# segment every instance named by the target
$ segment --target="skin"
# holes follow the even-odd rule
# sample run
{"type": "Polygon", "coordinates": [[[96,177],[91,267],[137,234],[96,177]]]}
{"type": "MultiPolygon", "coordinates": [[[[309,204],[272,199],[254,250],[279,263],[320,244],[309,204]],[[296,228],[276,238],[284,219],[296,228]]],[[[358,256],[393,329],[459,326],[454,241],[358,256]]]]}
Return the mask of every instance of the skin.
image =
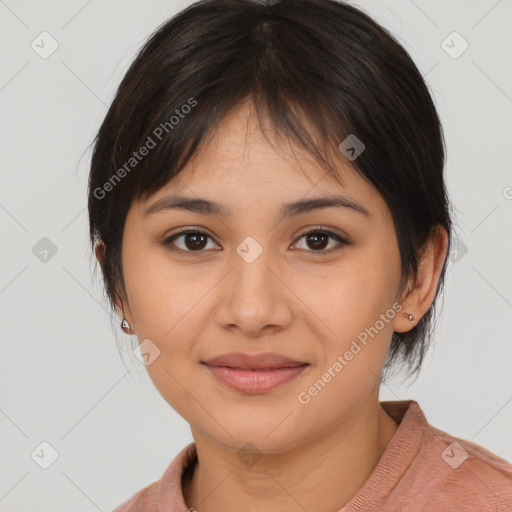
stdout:
{"type": "MultiPolygon", "coordinates": [[[[145,201],[134,201],[128,213],[123,235],[122,256],[126,294],[118,304],[119,315],[125,316],[140,341],[149,338],[162,352],[146,369],[162,397],[190,424],[199,459],[191,482],[183,490],[186,505],[200,511],[298,511],[333,512],[348,503],[371,474],[399,426],[379,405],[380,376],[394,331],[405,332],[414,326],[401,312],[413,313],[417,322],[431,305],[446,252],[447,234],[441,228],[422,259],[417,279],[410,282],[408,294],[399,295],[400,259],[392,217],[379,192],[358,176],[344,157],[339,162],[345,185],[332,180],[312,158],[300,150],[276,152],[264,139],[250,105],[244,104],[225,118],[214,134],[214,138],[174,180],[145,201]],[[218,383],[200,361],[231,351],[258,353],[274,351],[310,365],[299,376],[268,393],[249,395],[218,383]],[[306,405],[297,401],[298,394],[313,385],[350,346],[364,328],[371,326],[398,301],[403,307],[306,405]],[[232,218],[179,210],[166,210],[144,217],[145,210],[161,198],[175,193],[217,201],[232,210],[232,218]],[[328,207],[284,219],[278,215],[282,204],[300,199],[343,194],[363,205],[372,214],[370,219],[348,208],[328,207]],[[350,240],[347,246],[329,237],[320,250],[303,234],[319,226],[350,240]],[[181,227],[192,227],[210,236],[200,248],[183,235],[166,246],[162,242],[181,227]],[[248,235],[254,238],[264,251],[253,263],[247,263],[235,250],[248,235]],[[247,441],[255,445],[261,458],[249,467],[237,456],[247,441]]],[[[103,249],[100,243],[95,254],[103,265],[103,249]]]]}

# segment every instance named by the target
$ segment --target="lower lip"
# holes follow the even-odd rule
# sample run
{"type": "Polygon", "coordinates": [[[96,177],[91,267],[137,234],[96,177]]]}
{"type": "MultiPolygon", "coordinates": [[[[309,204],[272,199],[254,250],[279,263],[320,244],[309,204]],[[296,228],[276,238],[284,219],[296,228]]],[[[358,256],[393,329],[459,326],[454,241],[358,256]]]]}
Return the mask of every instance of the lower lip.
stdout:
{"type": "Polygon", "coordinates": [[[222,383],[233,389],[247,393],[255,394],[270,391],[276,388],[282,384],[291,380],[300,374],[308,365],[306,364],[296,367],[281,368],[265,371],[261,371],[234,369],[227,367],[213,366],[206,364],[205,365],[212,373],[217,380],[222,383]]]}

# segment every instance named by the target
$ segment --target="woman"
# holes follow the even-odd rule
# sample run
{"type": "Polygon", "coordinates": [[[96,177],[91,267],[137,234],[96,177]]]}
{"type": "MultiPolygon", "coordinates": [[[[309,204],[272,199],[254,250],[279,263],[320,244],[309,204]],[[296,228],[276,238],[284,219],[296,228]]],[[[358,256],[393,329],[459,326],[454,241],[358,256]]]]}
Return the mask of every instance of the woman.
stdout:
{"type": "Polygon", "coordinates": [[[159,481],[152,483],[119,506],[116,511],[214,511],[499,510],[512,509],[512,465],[484,448],[430,426],[417,402],[412,400],[379,402],[379,386],[393,369],[407,368],[411,375],[418,372],[431,338],[435,304],[443,284],[452,235],[450,205],[443,177],[445,150],[441,125],[429,91],[409,55],[384,28],[353,6],[331,0],[284,0],[270,3],[250,0],[204,0],[193,4],[162,25],[144,46],[123,79],[95,141],[89,185],[90,237],[102,269],[106,292],[126,334],[137,336],[148,373],[163,398],[190,424],[194,441],[177,455],[159,481]]]}

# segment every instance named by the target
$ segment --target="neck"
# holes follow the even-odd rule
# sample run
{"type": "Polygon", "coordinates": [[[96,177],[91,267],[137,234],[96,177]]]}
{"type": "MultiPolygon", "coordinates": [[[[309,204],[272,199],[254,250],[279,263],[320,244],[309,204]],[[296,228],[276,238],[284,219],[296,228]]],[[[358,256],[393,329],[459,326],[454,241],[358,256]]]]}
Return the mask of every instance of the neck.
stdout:
{"type": "Polygon", "coordinates": [[[199,462],[190,481],[185,484],[183,491],[185,503],[199,512],[219,511],[230,512],[245,510],[253,512],[271,510],[278,512],[296,511],[301,508],[321,512],[331,512],[345,506],[362,486],[377,465],[398,427],[394,420],[379,406],[377,394],[348,419],[320,435],[284,452],[262,455],[256,464],[248,468],[241,464],[236,451],[214,442],[211,438],[193,431],[199,462]]]}

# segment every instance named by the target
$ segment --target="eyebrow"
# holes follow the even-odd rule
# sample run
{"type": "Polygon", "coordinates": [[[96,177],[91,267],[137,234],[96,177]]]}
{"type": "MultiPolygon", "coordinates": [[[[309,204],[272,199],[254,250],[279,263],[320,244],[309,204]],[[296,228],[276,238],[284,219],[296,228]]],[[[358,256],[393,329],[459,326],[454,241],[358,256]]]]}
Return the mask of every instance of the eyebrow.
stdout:
{"type": "MultiPolygon", "coordinates": [[[[224,206],[216,202],[200,198],[195,198],[175,195],[162,198],[157,201],[144,212],[143,216],[146,217],[157,212],[173,209],[178,209],[200,214],[208,214],[223,217],[231,217],[232,213],[224,206]]],[[[345,208],[359,213],[368,218],[372,217],[371,213],[362,205],[348,198],[341,196],[328,196],[301,200],[283,204],[280,210],[281,217],[290,217],[320,209],[331,207],[336,207],[345,208]]]]}

